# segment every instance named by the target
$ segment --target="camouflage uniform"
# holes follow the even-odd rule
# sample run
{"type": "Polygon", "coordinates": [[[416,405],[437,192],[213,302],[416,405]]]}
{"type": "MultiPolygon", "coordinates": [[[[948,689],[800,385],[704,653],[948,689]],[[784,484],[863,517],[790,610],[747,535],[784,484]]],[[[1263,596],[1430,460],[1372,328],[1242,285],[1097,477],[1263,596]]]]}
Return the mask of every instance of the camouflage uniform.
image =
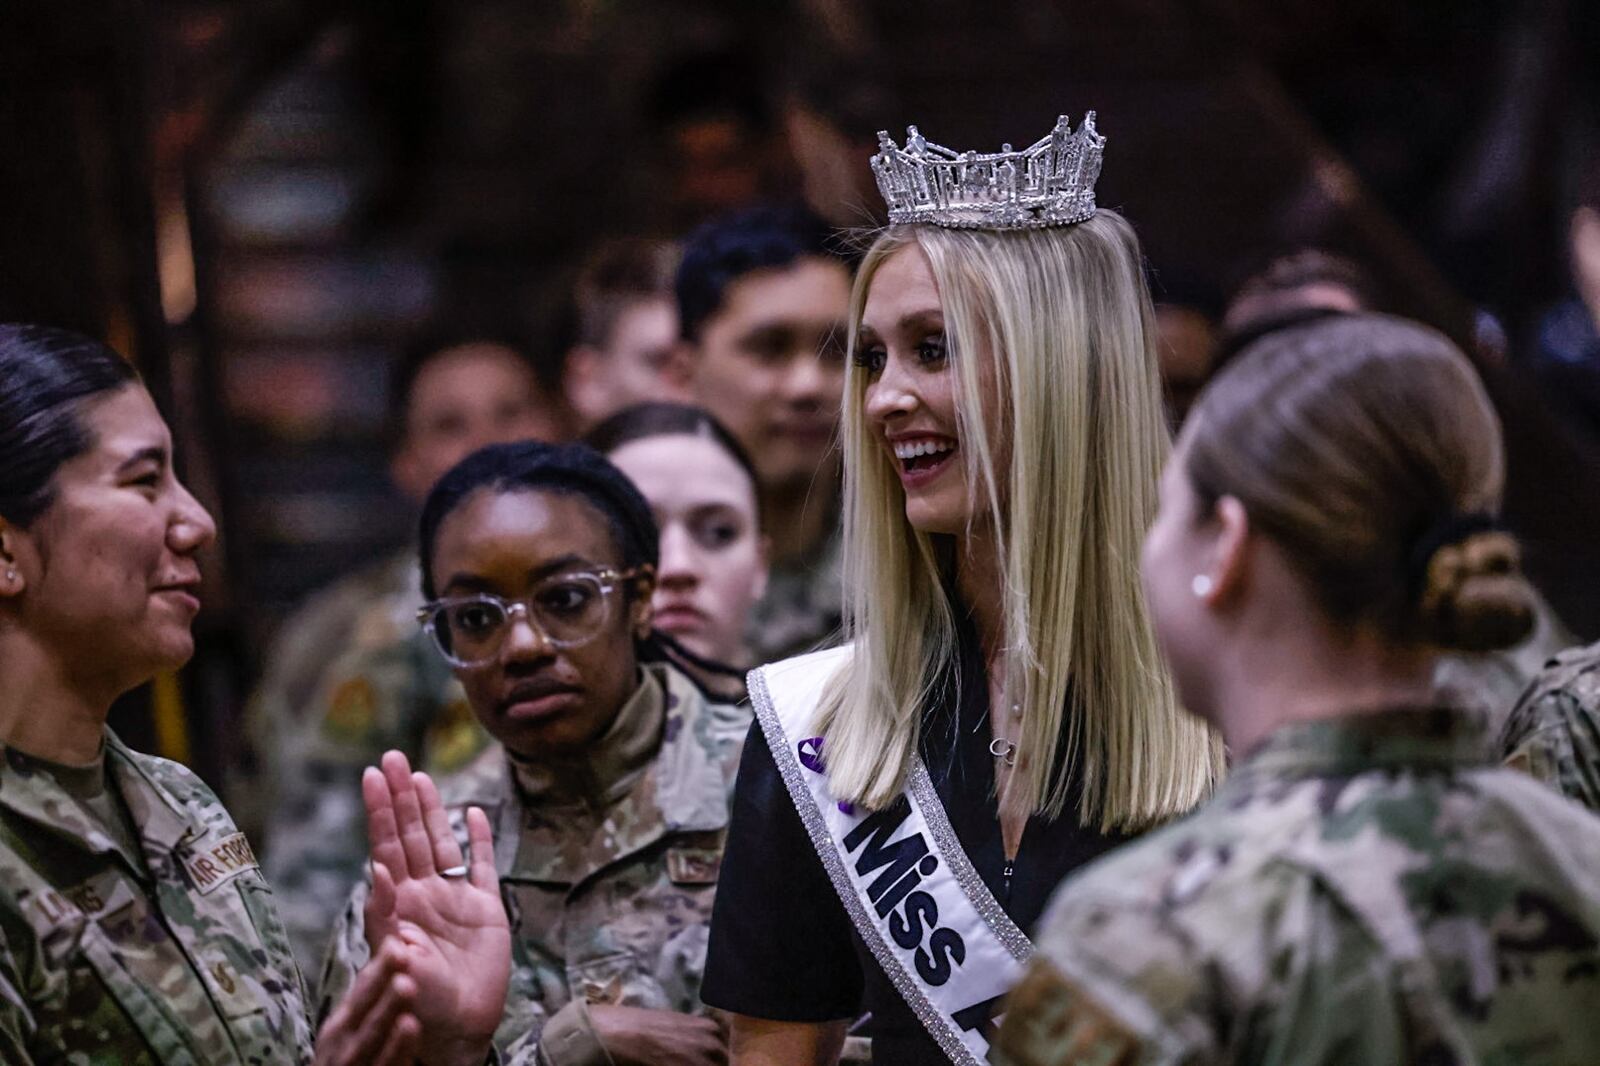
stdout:
{"type": "Polygon", "coordinates": [[[379,644],[357,639],[355,646],[326,670],[319,696],[321,712],[285,737],[277,752],[277,800],[267,821],[263,858],[266,873],[279,895],[279,909],[304,972],[315,975],[326,950],[330,933],[367,861],[366,821],[360,783],[362,772],[390,749],[401,750],[418,767],[438,776],[460,770],[492,743],[469,708],[459,682],[415,621],[413,603],[408,630],[379,644]]]}
{"type": "MultiPolygon", "coordinates": [[[[439,783],[456,834],[465,842],[464,814],[469,805],[484,808],[494,828],[501,891],[512,925],[512,973],[506,1008],[494,1042],[510,1064],[610,1063],[588,1020],[586,1004],[603,1003],[693,1013],[703,1012],[699,989],[739,750],[750,720],[748,710],[709,703],[683,674],[668,666],[650,665],[644,682],[594,748],[581,780],[555,779],[534,767],[512,763],[499,749],[486,752],[467,771],[439,783]]],[[[362,931],[366,884],[358,887],[341,921],[322,976],[322,1015],[346,993],[369,954],[362,931]]]]}
{"type": "Polygon", "coordinates": [[[1499,738],[1498,752],[1509,766],[1524,771],[1594,811],[1600,811],[1600,643],[1573,649],[1554,657],[1517,704],[1499,738]]]}
{"type": "Polygon", "coordinates": [[[842,616],[842,537],[837,525],[820,549],[808,559],[772,566],[765,594],[752,610],[747,629],[748,640],[757,663],[773,662],[833,645],[839,641],[842,616]]]}
{"type": "Polygon", "coordinates": [[[1523,641],[1510,649],[1482,654],[1454,653],[1440,657],[1434,680],[1437,703],[1471,709],[1483,716],[1486,736],[1491,739],[1499,735],[1509,715],[1521,696],[1551,658],[1572,644],[1574,640],[1544,600],[1535,596],[1535,630],[1523,641]]]}
{"type": "Polygon", "coordinates": [[[411,551],[400,552],[313,594],[279,625],[276,638],[265,659],[261,678],[244,709],[243,726],[253,759],[229,768],[226,793],[237,822],[256,840],[272,807],[276,775],[281,766],[280,747],[315,715],[325,676],[336,660],[357,644],[386,644],[410,632],[415,606],[421,602],[420,570],[411,551]]]}
{"type": "Polygon", "coordinates": [[[106,788],[120,793],[142,853],[134,855],[39,763],[16,752],[7,752],[0,776],[0,1032],[0,1063],[264,1064],[309,1062],[313,1051],[299,973],[248,843],[209,788],[177,763],[131,752],[107,731],[106,788]]]}
{"type": "Polygon", "coordinates": [[[1284,726],[1248,757],[1202,809],[1087,868],[1064,884],[1043,921],[1033,962],[1009,1001],[994,1061],[1013,1064],[1421,1063],[1594,1064],[1600,1054],[1600,821],[1526,778],[1483,762],[1484,739],[1469,714],[1432,709],[1284,726]]]}

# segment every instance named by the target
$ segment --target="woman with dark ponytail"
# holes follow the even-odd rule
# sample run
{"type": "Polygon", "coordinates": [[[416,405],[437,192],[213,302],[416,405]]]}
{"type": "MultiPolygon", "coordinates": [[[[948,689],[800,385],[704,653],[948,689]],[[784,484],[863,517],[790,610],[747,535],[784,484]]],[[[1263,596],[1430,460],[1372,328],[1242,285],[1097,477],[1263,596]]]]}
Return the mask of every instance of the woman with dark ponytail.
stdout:
{"type": "MultiPolygon", "coordinates": [[[[298,969],[249,843],[208,787],[183,765],[130,750],[106,724],[113,700],[192,656],[191,624],[200,608],[199,554],[217,533],[213,521],[176,476],[169,430],[131,365],[90,338],[46,327],[0,324],[0,917],[0,1062],[20,1065],[74,1062],[246,1064],[406,1064],[449,1043],[467,1061],[482,1062],[505,981],[503,917],[469,929],[458,921],[485,899],[486,857],[470,878],[406,877],[407,903],[397,912],[388,898],[374,908],[374,960],[353,977],[353,993],[313,1036],[298,969]],[[439,961],[458,949],[479,962],[467,973],[445,973],[439,961]],[[409,932],[404,940],[387,934],[401,911],[409,932]],[[489,1005],[490,1025],[475,1027],[489,1005]]],[[[397,810],[388,784],[375,776],[367,797],[390,834],[430,841],[421,807],[397,810]]],[[[489,852],[488,826],[479,811],[471,820],[480,857],[489,852]]]]}
{"type": "Polygon", "coordinates": [[[1255,342],[1201,394],[1162,477],[1159,514],[1143,546],[1142,571],[1159,638],[1184,706],[1219,728],[1233,764],[1217,795],[1191,816],[1117,852],[1065,882],[1045,918],[1029,972],[1010,997],[995,1061],[1023,1066],[1091,1061],[1200,1064],[1467,1063],[1572,1064],[1600,1062],[1600,821],[1523,775],[1493,765],[1480,719],[1436,698],[1432,672],[1441,653],[1493,651],[1523,640],[1533,622],[1532,593],[1520,573],[1517,541],[1495,524],[1505,472],[1499,424],[1469,361],[1441,334],[1399,319],[1364,313],[1286,329],[1255,342]]]}
{"type": "Polygon", "coordinates": [[[628,476],[648,502],[660,531],[660,553],[653,605],[653,622],[658,638],[677,664],[709,690],[739,704],[745,700],[744,675],[753,665],[749,634],[751,613],[765,592],[769,574],[769,542],[761,532],[756,473],[747,453],[726,428],[704,409],[677,403],[657,402],[625,407],[592,429],[585,439],[628,476]]]}
{"type": "MultiPolygon", "coordinates": [[[[699,986],[728,813],[728,797],[749,714],[711,700],[680,668],[681,648],[653,630],[651,604],[659,562],[659,537],[648,502],[617,468],[588,446],[527,442],[485,448],[460,463],[435,486],[422,511],[420,545],[425,604],[418,617],[462,682],[476,716],[500,744],[460,774],[440,781],[444,808],[459,831],[468,805],[482,806],[496,823],[496,864],[512,927],[512,980],[495,1044],[512,1063],[713,1063],[726,1061],[725,1035],[700,1002],[699,986]]],[[[359,887],[336,934],[322,984],[325,1007],[341,1000],[366,953],[365,914],[369,890],[359,887]]]]}

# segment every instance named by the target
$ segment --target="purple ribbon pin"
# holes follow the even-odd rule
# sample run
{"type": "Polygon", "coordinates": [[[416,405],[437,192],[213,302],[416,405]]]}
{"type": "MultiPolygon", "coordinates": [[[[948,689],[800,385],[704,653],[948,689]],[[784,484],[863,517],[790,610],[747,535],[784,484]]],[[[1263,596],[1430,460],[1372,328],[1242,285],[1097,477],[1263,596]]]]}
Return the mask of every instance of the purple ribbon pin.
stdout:
{"type": "Polygon", "coordinates": [[[798,744],[797,749],[798,758],[803,767],[816,773],[825,773],[825,765],[822,755],[823,737],[815,737],[803,740],[798,744]]]}
{"type": "MultiPolygon", "coordinates": [[[[825,763],[822,755],[823,737],[813,737],[801,741],[797,746],[797,757],[802,766],[815,773],[825,773],[825,763]]],[[[846,815],[854,815],[853,805],[842,802],[837,805],[839,810],[846,815]]]]}

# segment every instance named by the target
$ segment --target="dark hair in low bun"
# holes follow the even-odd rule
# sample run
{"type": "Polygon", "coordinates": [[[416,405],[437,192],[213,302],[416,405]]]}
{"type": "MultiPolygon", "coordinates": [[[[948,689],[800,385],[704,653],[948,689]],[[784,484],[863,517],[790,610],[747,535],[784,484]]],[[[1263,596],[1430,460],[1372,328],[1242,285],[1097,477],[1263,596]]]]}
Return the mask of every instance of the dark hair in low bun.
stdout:
{"type": "Polygon", "coordinates": [[[1474,652],[1490,651],[1518,644],[1532,631],[1535,621],[1529,587],[1520,572],[1520,549],[1514,538],[1500,530],[1475,533],[1461,542],[1440,546],[1429,561],[1417,611],[1420,627],[1427,642],[1445,648],[1474,652]]]}
{"type": "Polygon", "coordinates": [[[0,323],[0,458],[0,516],[21,528],[28,528],[54,501],[54,478],[61,465],[93,448],[96,442],[80,416],[85,402],[140,380],[133,366],[102,343],[80,334],[39,325],[0,323]]]}
{"type": "Polygon", "coordinates": [[[1446,337],[1418,323],[1378,314],[1342,315],[1268,334],[1247,348],[1201,395],[1185,428],[1188,478],[1208,511],[1224,495],[1240,500],[1255,527],[1274,540],[1308,582],[1329,619],[1341,625],[1370,627],[1395,642],[1477,652],[1512,646],[1528,634],[1533,624],[1533,593],[1520,574],[1517,541],[1492,523],[1503,491],[1504,461],[1499,422],[1471,363],[1446,337]]]}

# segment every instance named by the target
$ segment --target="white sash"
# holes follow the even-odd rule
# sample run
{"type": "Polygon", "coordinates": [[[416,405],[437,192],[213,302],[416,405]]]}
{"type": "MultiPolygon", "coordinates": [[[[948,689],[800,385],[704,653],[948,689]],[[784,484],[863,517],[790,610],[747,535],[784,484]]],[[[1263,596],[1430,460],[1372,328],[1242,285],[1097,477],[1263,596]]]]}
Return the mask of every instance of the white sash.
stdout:
{"type": "Polygon", "coordinates": [[[848,646],[794,658],[757,669],[748,676],[751,699],[775,761],[816,850],[856,929],[896,988],[951,1061],[976,1066],[986,1061],[997,1002],[1019,978],[1033,946],[987,889],[958,842],[923,763],[917,758],[910,772],[907,793],[882,812],[857,811],[831,797],[814,723],[821,695],[829,679],[850,657],[848,646]]]}

